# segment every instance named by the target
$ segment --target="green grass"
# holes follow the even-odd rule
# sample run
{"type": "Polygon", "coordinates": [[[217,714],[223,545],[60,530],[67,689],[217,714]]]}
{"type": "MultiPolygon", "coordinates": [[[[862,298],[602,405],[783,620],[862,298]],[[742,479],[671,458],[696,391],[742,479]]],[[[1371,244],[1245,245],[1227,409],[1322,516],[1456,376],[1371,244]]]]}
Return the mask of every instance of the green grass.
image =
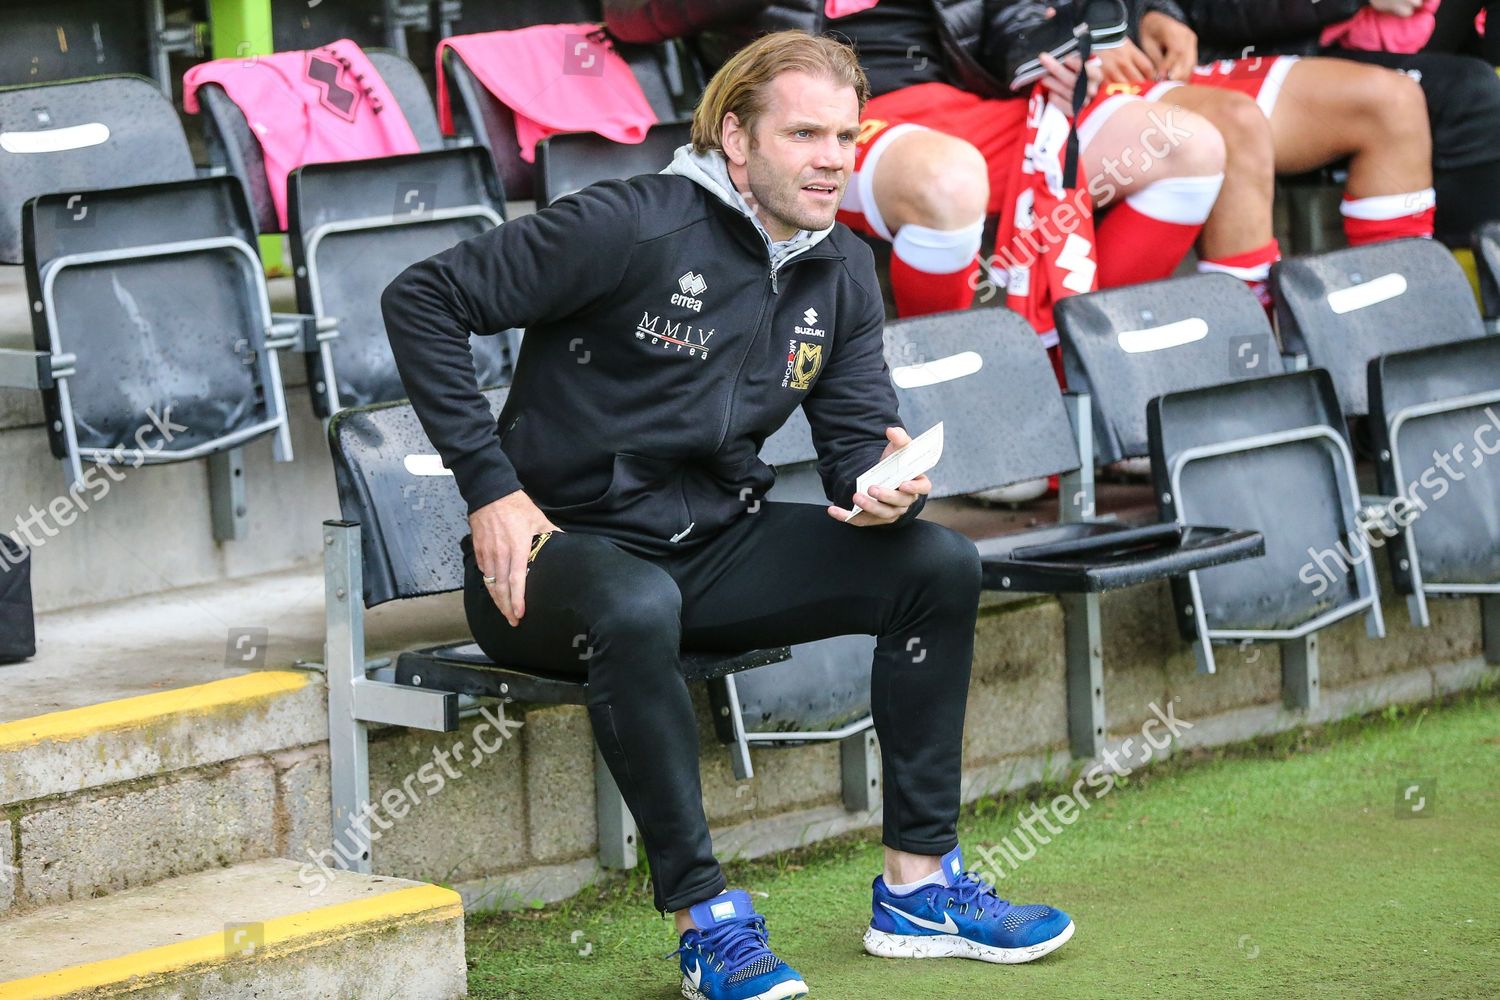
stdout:
{"type": "MultiPolygon", "coordinates": [[[[994,966],[968,961],[891,961],[865,956],[859,938],[869,918],[869,881],[880,871],[881,849],[876,837],[848,838],[775,858],[729,865],[730,884],[757,892],[778,952],[804,974],[814,1000],[955,997],[1500,997],[1500,700],[1493,691],[1430,707],[1397,711],[1218,752],[1185,756],[1138,773],[1098,802],[1001,883],[1002,893],[1019,902],[1049,902],[1068,910],[1079,926],[1074,940],[1050,957],[1024,966],[994,966]],[[1411,779],[1436,780],[1423,818],[1397,819],[1398,788],[1411,779]]],[[[655,915],[643,876],[605,884],[558,908],[472,918],[468,927],[471,996],[482,998],[670,998],[678,995],[676,964],[658,959],[676,946],[670,922],[655,915]]],[[[974,861],[973,846],[1013,834],[1024,797],[978,803],[961,820],[961,837],[974,861]]]]}

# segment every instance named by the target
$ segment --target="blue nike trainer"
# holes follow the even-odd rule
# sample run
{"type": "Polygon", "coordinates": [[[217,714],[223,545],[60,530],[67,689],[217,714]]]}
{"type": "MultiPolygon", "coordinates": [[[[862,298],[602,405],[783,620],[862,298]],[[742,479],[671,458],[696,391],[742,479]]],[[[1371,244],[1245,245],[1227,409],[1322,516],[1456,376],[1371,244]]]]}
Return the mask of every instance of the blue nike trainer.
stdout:
{"type": "Polygon", "coordinates": [[[973,873],[965,872],[958,847],[942,858],[945,884],[927,884],[903,896],[890,892],[882,875],[873,881],[872,920],[862,942],[870,955],[895,958],[971,958],[993,963],[1014,964],[1033,961],[1061,947],[1074,934],[1075,926],[1067,914],[1049,906],[1033,905],[1016,906],[1000,898],[993,888],[973,873]]]}
{"type": "Polygon", "coordinates": [[[748,893],[734,890],[695,905],[690,911],[697,928],[684,931],[676,955],[681,957],[682,995],[690,1000],[787,1000],[806,996],[809,990],[799,974],[769,950],[765,918],[755,912],[748,893]]]}

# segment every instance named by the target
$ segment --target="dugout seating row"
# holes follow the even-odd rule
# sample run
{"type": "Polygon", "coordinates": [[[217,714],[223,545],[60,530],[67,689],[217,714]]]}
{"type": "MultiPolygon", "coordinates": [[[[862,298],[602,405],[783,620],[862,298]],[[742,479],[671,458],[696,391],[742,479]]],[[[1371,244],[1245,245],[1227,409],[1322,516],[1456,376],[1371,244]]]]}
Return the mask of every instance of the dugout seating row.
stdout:
{"type": "MultiPolygon", "coordinates": [[[[309,226],[316,226],[322,223],[357,222],[363,219],[368,223],[369,216],[362,216],[363,210],[362,205],[370,202],[363,202],[359,195],[360,185],[359,181],[360,173],[384,164],[396,170],[396,174],[386,174],[383,179],[377,171],[372,174],[366,187],[377,190],[384,186],[388,199],[392,188],[388,183],[397,174],[401,175],[402,180],[410,180],[410,170],[421,157],[434,157],[434,159],[423,159],[422,162],[442,162],[451,165],[462,174],[471,179],[468,184],[468,190],[485,184],[484,178],[492,177],[489,171],[484,171],[483,166],[475,169],[474,152],[462,150],[432,150],[427,153],[419,154],[415,157],[392,157],[392,162],[380,162],[356,163],[356,165],[342,165],[330,166],[330,171],[334,171],[327,181],[327,191],[332,192],[344,189],[355,190],[349,205],[334,205],[326,216],[315,216],[315,211],[309,211],[309,226]],[[351,174],[338,175],[338,169],[348,169],[351,174]],[[474,177],[480,178],[477,184],[471,182],[474,177]],[[406,159],[407,163],[397,162],[406,159]]],[[[755,711],[745,712],[745,706],[750,705],[753,709],[756,685],[750,684],[751,678],[758,680],[764,676],[769,676],[777,667],[747,676],[744,684],[735,685],[735,679],[727,675],[719,685],[715,685],[715,704],[730,710],[719,716],[734,726],[738,726],[738,730],[735,734],[736,756],[736,766],[742,761],[741,772],[748,772],[748,746],[755,736],[766,736],[766,742],[783,742],[791,738],[773,729],[765,733],[750,733],[744,725],[744,718],[757,716],[755,711]]],[[[1052,555],[1066,555],[1076,558],[1085,555],[1100,555],[1101,546],[1107,547],[1111,544],[1127,540],[1132,544],[1158,544],[1166,538],[1166,533],[1146,525],[1146,531],[1113,540],[1105,540],[1101,543],[1088,535],[1105,534],[1091,529],[1081,532],[1073,537],[1051,538],[1045,541],[1035,540],[1028,549],[1036,550],[1040,546],[1044,553],[1052,553],[1052,555]],[[1058,548],[1059,544],[1063,546],[1060,553],[1058,548]]],[[[1074,747],[1088,747],[1089,738],[1095,741],[1103,735],[1103,726],[1094,726],[1094,721],[1102,721],[1101,709],[1102,701],[1100,684],[1085,684],[1081,682],[1070,682],[1070,689],[1076,691],[1094,691],[1094,700],[1099,703],[1087,711],[1074,711],[1074,747]]],[[[1076,612],[1070,612],[1070,649],[1095,649],[1095,643],[1088,640],[1089,633],[1094,630],[1097,634],[1097,604],[1090,609],[1086,596],[1076,612]]],[[[326,235],[346,235],[351,238],[361,235],[368,229],[376,231],[386,231],[387,245],[399,256],[406,241],[408,232],[416,232],[417,229],[401,229],[401,223],[389,222],[385,219],[377,219],[378,225],[352,225],[346,233],[336,226],[323,234],[326,235]]],[[[861,659],[867,664],[867,649],[858,649],[858,642],[850,646],[849,651],[838,659],[837,663],[826,655],[818,654],[813,657],[813,662],[828,667],[828,678],[850,678],[849,670],[857,670],[861,659]]],[[[1368,566],[1362,570],[1357,570],[1352,575],[1354,601],[1365,601],[1364,607],[1370,607],[1373,616],[1380,612],[1374,601],[1373,576],[1368,575],[1368,566]]],[[[1194,620],[1192,629],[1195,638],[1205,641],[1200,648],[1200,654],[1207,651],[1209,655],[1200,655],[1200,660],[1204,660],[1212,663],[1211,650],[1205,640],[1218,639],[1226,639],[1226,634],[1210,634],[1207,627],[1194,620]]],[[[837,738],[841,733],[862,732],[862,730],[849,728],[862,726],[867,730],[867,715],[861,718],[855,717],[852,721],[846,720],[821,734],[837,738]]],[[[1032,589],[1031,586],[1022,586],[1022,573],[1030,568],[1023,564],[1022,567],[1014,567],[1012,572],[998,574],[998,578],[1007,589],[1032,589]]],[[[299,292],[303,292],[302,283],[306,282],[310,288],[320,288],[323,283],[318,276],[317,262],[314,261],[313,274],[302,273],[310,268],[299,267],[299,292]]],[[[768,705],[784,693],[782,684],[770,684],[765,686],[766,694],[762,705],[768,705]]],[[[1073,670],[1073,664],[1077,661],[1085,661],[1087,657],[1075,657],[1070,654],[1070,678],[1084,678],[1088,676],[1100,676],[1101,672],[1083,672],[1083,670],[1073,670]]],[[[1194,615],[1194,609],[1202,609],[1202,607],[1213,607],[1211,602],[1206,606],[1202,600],[1179,601],[1179,605],[1188,609],[1185,615],[1194,615]]],[[[474,198],[464,204],[448,205],[436,205],[441,210],[461,210],[481,200],[480,198],[474,198]]],[[[805,669],[788,664],[780,668],[788,676],[804,676],[805,669]]],[[[1328,612],[1341,618],[1359,611],[1361,607],[1341,610],[1339,606],[1328,612]]],[[[1242,351],[1234,360],[1246,369],[1254,370],[1254,366],[1242,351]]],[[[347,259],[363,259],[359,252],[359,242],[350,245],[350,255],[347,259]]],[[[304,263],[314,255],[305,243],[298,260],[304,263]]],[[[1004,556],[1007,551],[1003,547],[993,547],[986,556],[1004,556]]],[[[1068,495],[1073,496],[1074,501],[1082,501],[1083,493],[1078,490],[1069,490],[1068,495]]],[[[585,165],[603,166],[604,162],[600,159],[584,159],[585,165]]],[[[315,208],[327,207],[310,195],[308,204],[315,208]]],[[[327,364],[323,357],[309,357],[309,364],[327,364]]],[[[1393,273],[1400,277],[1405,273],[1398,266],[1397,271],[1387,271],[1376,275],[1381,276],[1393,273]]],[[[1363,281],[1360,273],[1356,270],[1351,280],[1357,285],[1363,281]]],[[[1042,555],[1037,552],[1027,552],[1025,557],[1034,561],[1042,555]]],[[[759,712],[760,717],[770,717],[775,714],[773,704],[771,710],[759,712]]],[[[317,184],[311,182],[318,178],[313,176],[309,182],[309,191],[318,192],[317,184]]],[[[239,234],[240,243],[246,243],[245,230],[242,224],[239,234]]],[[[75,222],[82,222],[86,214],[75,211],[75,222]]],[[[221,190],[232,190],[233,186],[226,187],[220,177],[217,186],[221,190]]],[[[465,184],[454,187],[444,182],[443,187],[450,187],[454,190],[465,190],[465,184]]],[[[1192,576],[1183,584],[1191,590],[1195,582],[1192,576]]],[[[1045,581],[1031,585],[1046,592],[1045,581]]],[[[1258,636],[1266,637],[1266,630],[1249,630],[1258,636]]],[[[420,216],[423,210],[413,205],[416,211],[409,211],[414,216],[420,216]]],[[[294,199],[294,211],[297,211],[297,205],[306,204],[300,199],[294,199]]],[[[859,687],[859,684],[847,685],[844,690],[852,691],[859,687]]],[[[838,712],[829,712],[829,714],[842,714],[847,716],[851,713],[838,708],[838,712]]],[[[416,259],[426,255],[422,252],[412,254],[410,259],[416,259]]],[[[1434,314],[1428,310],[1421,310],[1425,319],[1434,314]]],[[[329,412],[339,408],[336,400],[329,407],[329,412]]],[[[1311,680],[1316,688],[1316,669],[1311,674],[1311,680]]],[[[923,367],[904,364],[904,366],[894,366],[900,369],[910,369],[910,367],[923,367]]],[[[312,229],[308,228],[309,243],[316,243],[312,238],[312,229]]],[[[1101,433],[1101,441],[1110,441],[1110,437],[1101,433]]],[[[449,238],[450,242],[462,237],[462,233],[449,238]]],[[[1079,406],[1082,400],[1074,399],[1071,405],[1079,406]]],[[[1102,405],[1100,409],[1101,421],[1106,410],[1102,405]]],[[[1386,295],[1381,301],[1390,301],[1393,295],[1386,295]]],[[[1128,408],[1118,412],[1139,412],[1139,408],[1134,411],[1128,408]]],[[[1191,549],[1191,544],[1184,546],[1178,545],[1179,549],[1191,549]]],[[[788,651],[789,657],[795,657],[797,651],[788,651]]],[[[1308,678],[1308,672],[1304,669],[1304,685],[1308,678]]],[[[1422,330],[1422,324],[1412,326],[1416,330],[1422,330]]],[[[293,228],[302,233],[300,223],[293,228]]],[[[435,235],[436,240],[443,240],[443,235],[435,235]]],[[[1306,626],[1308,622],[1299,622],[1298,627],[1306,626]]],[[[395,270],[399,270],[403,264],[395,264],[395,270]]],[[[1035,471],[1044,473],[1048,469],[1035,469],[1035,471]]],[[[440,222],[446,222],[453,219],[436,219],[440,222]]],[[[1091,423],[1091,421],[1083,420],[1080,425],[1091,423]]],[[[416,192],[420,194],[420,187],[413,187],[416,192]]],[[[80,225],[78,229],[90,228],[88,226],[80,225]]],[[[1073,702],[1082,702],[1082,696],[1073,702]]],[[[1074,599],[1068,596],[1065,603],[1074,599]]],[[[321,340],[321,345],[326,345],[326,340],[321,340]]],[[[107,198],[102,204],[110,204],[107,198]]],[[[335,240],[328,246],[336,246],[335,240]]],[[[1345,308],[1341,314],[1351,311],[1345,308]]],[[[1269,342],[1269,327],[1266,333],[1269,342]]],[[[980,485],[973,489],[984,489],[980,485]]],[[[323,312],[323,309],[318,309],[314,312],[323,312]]],[[[1241,343],[1241,349],[1248,345],[1241,343]]],[[[1027,474],[1019,478],[1029,478],[1027,474]]],[[[1317,621],[1315,617],[1307,621],[1317,621]]],[[[422,220],[422,222],[431,222],[431,220],[422,220]]],[[[383,336],[377,338],[383,342],[383,336]]],[[[968,492],[968,490],[959,490],[959,492],[968,492]]],[[[1092,469],[1092,462],[1087,464],[1092,469]]],[[[318,396],[314,396],[316,404],[318,396]]],[[[865,753],[865,761],[869,757],[865,753]]],[[[379,322],[377,314],[375,321],[379,322]]],[[[847,755],[846,763],[850,761],[847,755]]],[[[1162,464],[1158,462],[1158,469],[1162,464]]],[[[1060,467],[1052,471],[1059,471],[1060,467]]],[[[1188,536],[1194,532],[1187,532],[1188,536]]],[[[867,743],[864,750],[868,750],[867,743]]],[[[392,217],[396,214],[393,210],[392,217]]],[[[1179,537],[1178,544],[1182,541],[1179,537]]],[[[437,246],[443,246],[442,242],[437,246]]],[[[1080,477],[1086,474],[1080,473],[1080,477]]],[[[1152,579],[1149,575],[1146,579],[1152,579]]],[[[313,167],[309,171],[314,171],[313,167]]]]}

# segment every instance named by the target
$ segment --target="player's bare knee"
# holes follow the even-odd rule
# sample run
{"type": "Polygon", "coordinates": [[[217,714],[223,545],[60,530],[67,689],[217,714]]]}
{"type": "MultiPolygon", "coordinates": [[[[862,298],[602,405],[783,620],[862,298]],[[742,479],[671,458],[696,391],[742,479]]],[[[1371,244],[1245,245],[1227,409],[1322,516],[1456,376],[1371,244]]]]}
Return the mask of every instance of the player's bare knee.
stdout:
{"type": "Polygon", "coordinates": [[[1384,95],[1379,112],[1382,128],[1385,133],[1405,145],[1415,153],[1413,144],[1420,143],[1430,154],[1430,134],[1425,93],[1417,81],[1403,73],[1389,73],[1383,87],[1384,95]]]}
{"type": "Polygon", "coordinates": [[[1223,136],[1213,123],[1201,115],[1179,108],[1170,108],[1164,113],[1171,117],[1163,119],[1163,125],[1154,124],[1161,137],[1143,136],[1149,152],[1163,160],[1167,176],[1206,176],[1223,172],[1226,159],[1226,148],[1223,136]],[[1163,153],[1159,138],[1164,137],[1169,140],[1163,153]]]}
{"type": "Polygon", "coordinates": [[[1225,91],[1212,110],[1213,122],[1223,140],[1226,166],[1241,173],[1255,173],[1271,177],[1274,173],[1274,142],[1269,120],[1256,102],[1246,95],[1225,91]]]}
{"type": "Polygon", "coordinates": [[[982,154],[970,143],[935,132],[921,136],[925,141],[907,145],[900,161],[899,184],[894,192],[895,212],[882,212],[894,228],[909,223],[944,230],[964,228],[983,218],[988,197],[987,168],[982,154]]]}

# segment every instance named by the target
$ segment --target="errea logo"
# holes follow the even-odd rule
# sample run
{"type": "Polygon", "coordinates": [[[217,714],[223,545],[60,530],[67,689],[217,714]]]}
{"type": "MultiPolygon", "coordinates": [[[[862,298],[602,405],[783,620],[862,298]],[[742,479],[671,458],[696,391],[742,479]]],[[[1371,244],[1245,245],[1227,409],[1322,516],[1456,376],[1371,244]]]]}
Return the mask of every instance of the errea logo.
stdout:
{"type": "Polygon", "coordinates": [[[816,308],[808,307],[801,316],[806,326],[795,326],[793,329],[798,336],[810,338],[822,338],[826,335],[824,330],[815,326],[820,318],[816,308]]]}
{"type": "Polygon", "coordinates": [[[689,270],[678,279],[680,294],[672,294],[671,299],[672,304],[684,307],[700,313],[704,303],[697,297],[708,288],[706,281],[702,275],[689,270]]]}

